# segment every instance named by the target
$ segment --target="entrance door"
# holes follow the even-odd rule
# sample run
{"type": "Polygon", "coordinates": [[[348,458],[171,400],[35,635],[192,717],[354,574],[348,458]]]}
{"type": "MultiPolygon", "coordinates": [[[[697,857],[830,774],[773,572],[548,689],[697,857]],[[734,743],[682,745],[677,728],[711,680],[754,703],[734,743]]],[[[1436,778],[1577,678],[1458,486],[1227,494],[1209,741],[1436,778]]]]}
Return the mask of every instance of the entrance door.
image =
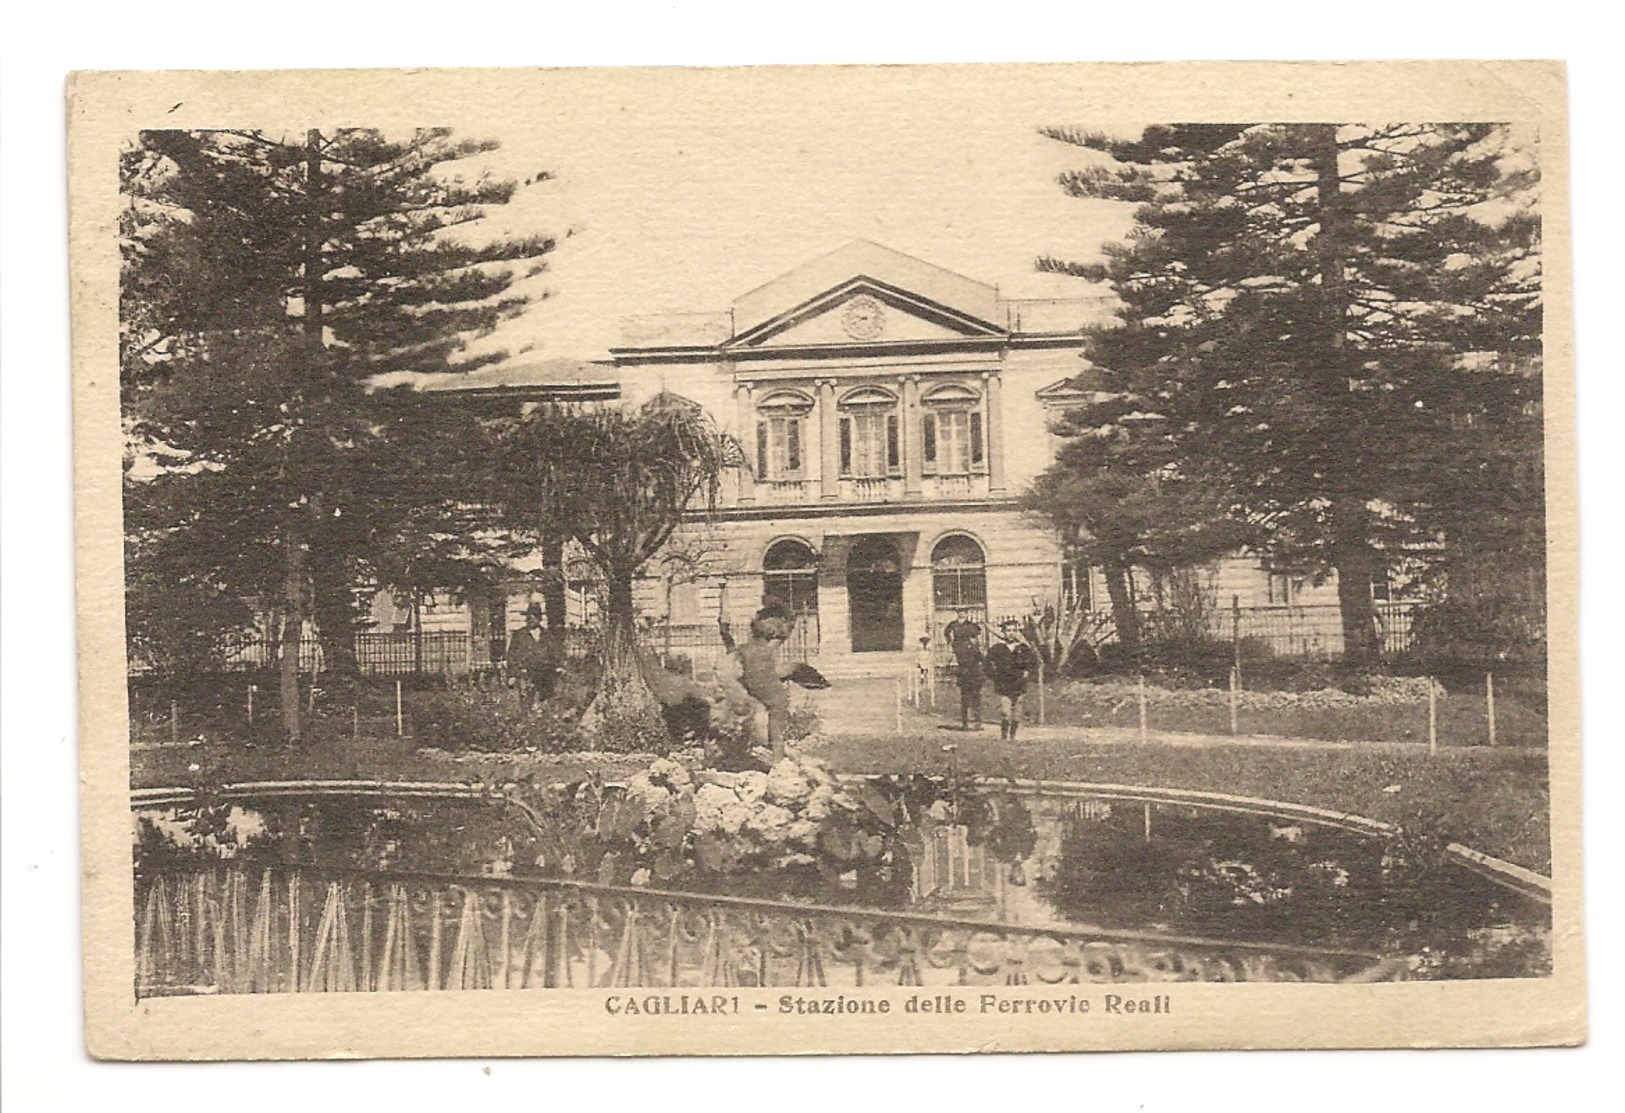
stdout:
{"type": "Polygon", "coordinates": [[[904,635],[901,562],[895,540],[884,536],[866,536],[854,543],[849,553],[847,564],[847,584],[853,652],[899,651],[903,649],[904,635]]]}

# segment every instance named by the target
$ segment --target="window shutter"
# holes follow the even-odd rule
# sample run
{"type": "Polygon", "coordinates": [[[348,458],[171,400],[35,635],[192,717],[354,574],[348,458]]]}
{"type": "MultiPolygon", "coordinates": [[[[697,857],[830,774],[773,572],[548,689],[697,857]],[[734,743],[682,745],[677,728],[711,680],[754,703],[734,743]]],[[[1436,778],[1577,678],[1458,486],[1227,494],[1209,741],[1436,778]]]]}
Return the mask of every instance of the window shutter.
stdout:
{"type": "Polygon", "coordinates": [[[840,420],[839,427],[840,469],[841,474],[850,474],[852,470],[852,437],[851,418],[843,416],[840,420]]]}
{"type": "Polygon", "coordinates": [[[787,471],[793,474],[799,473],[802,467],[801,456],[801,433],[802,421],[798,418],[791,418],[786,420],[786,461],[787,471]]]}
{"type": "Polygon", "coordinates": [[[890,470],[898,469],[900,465],[899,436],[898,420],[896,414],[887,415],[886,424],[886,437],[887,465],[890,470]]]}
{"type": "Polygon", "coordinates": [[[756,427],[756,444],[757,478],[762,481],[768,477],[769,424],[764,421],[759,421],[756,427]]]}
{"type": "Polygon", "coordinates": [[[927,412],[922,419],[922,428],[923,460],[927,470],[935,470],[937,455],[937,430],[936,415],[927,412]]]}
{"type": "Polygon", "coordinates": [[[972,464],[981,464],[984,460],[983,437],[983,415],[978,411],[972,411],[969,416],[970,440],[970,452],[972,464]]]}

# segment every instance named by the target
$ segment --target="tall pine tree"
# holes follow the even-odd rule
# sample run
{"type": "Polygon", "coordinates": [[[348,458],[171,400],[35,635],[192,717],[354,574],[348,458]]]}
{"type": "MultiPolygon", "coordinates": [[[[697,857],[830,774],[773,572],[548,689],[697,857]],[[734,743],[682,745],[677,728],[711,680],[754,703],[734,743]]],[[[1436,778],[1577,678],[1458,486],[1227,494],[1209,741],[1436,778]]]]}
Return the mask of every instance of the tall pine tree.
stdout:
{"type": "MultiPolygon", "coordinates": [[[[142,639],[141,617],[165,616],[161,629],[145,631],[149,643],[172,637],[190,621],[206,626],[247,600],[276,612],[283,644],[280,694],[288,735],[298,739],[297,640],[307,618],[315,618],[330,668],[352,671],[356,589],[412,530],[407,519],[425,512],[424,483],[442,483],[439,505],[460,506],[459,478],[437,454],[392,450],[389,436],[399,431],[367,384],[385,372],[472,369],[465,342],[521,309],[515,263],[538,269],[553,243],[546,238],[483,240],[469,226],[512,197],[517,185],[483,176],[464,182],[451,165],[494,150],[493,142],[454,140],[447,129],[423,129],[398,139],[365,129],[312,130],[291,137],[251,131],[145,131],[123,159],[121,370],[133,465],[126,499],[133,583],[151,587],[154,598],[132,593],[132,634],[142,639]]],[[[440,428],[440,443],[459,443],[457,431],[440,428]]]]}
{"type": "Polygon", "coordinates": [[[1178,470],[1222,484],[1240,515],[1261,528],[1268,555],[1282,564],[1336,569],[1347,657],[1368,662],[1378,651],[1370,585],[1399,552],[1426,552],[1467,509],[1485,447],[1482,431],[1515,420],[1522,391],[1504,389],[1515,360],[1540,350],[1539,221],[1533,207],[1533,171],[1522,165],[1505,126],[1490,124],[1322,124],[1160,125],[1127,142],[1059,127],[1045,130],[1052,138],[1106,154],[1111,161],[1062,176],[1072,195],[1136,204],[1136,229],[1126,243],[1107,246],[1104,266],[1041,258],[1039,268],[1110,282],[1124,304],[1123,325],[1094,335],[1092,357],[1107,370],[1107,389],[1139,398],[1158,415],[1178,470]]]}

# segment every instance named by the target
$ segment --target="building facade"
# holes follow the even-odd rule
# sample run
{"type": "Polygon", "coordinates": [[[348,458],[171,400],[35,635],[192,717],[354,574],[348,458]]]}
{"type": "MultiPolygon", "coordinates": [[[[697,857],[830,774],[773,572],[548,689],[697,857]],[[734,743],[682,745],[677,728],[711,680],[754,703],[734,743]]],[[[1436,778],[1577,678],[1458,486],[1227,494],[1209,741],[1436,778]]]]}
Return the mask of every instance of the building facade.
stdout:
{"type": "MultiPolygon", "coordinates": [[[[829,675],[898,674],[914,666],[923,640],[940,662],[947,660],[942,628],[963,610],[981,619],[1034,614],[1066,592],[1096,611],[1110,611],[1099,570],[1065,568],[1055,534],[1020,506],[1021,493],[1055,458],[1054,416],[1093,397],[1092,367],[1083,356],[1083,328],[1108,320],[1110,307],[1099,299],[1036,301],[1004,299],[995,287],[867,241],[856,241],[718,307],[690,312],[628,319],[607,362],[556,361],[459,376],[440,388],[510,403],[527,399],[635,405],[665,391],[702,405],[743,447],[751,467],[727,475],[718,510],[687,523],[637,584],[637,600],[656,646],[702,667],[723,653],[719,621],[741,632],[764,602],[779,601],[798,617],[789,652],[812,659],[829,675]]],[[[1312,657],[1337,656],[1343,648],[1335,578],[1274,573],[1255,558],[1238,556],[1197,571],[1215,637],[1258,638],[1271,653],[1312,657]]],[[[445,655],[477,668],[500,659],[507,636],[537,596],[534,581],[517,580],[484,599],[424,596],[410,614],[381,598],[376,629],[404,640],[413,628],[446,641],[445,655]]],[[[567,560],[566,614],[571,627],[590,627],[596,620],[595,576],[589,561],[567,560]]],[[[1397,650],[1409,635],[1409,608],[1385,610],[1384,641],[1397,650]]],[[[1140,576],[1134,587],[1144,610],[1161,606],[1157,585],[1140,576]]]]}
{"type": "Polygon", "coordinates": [[[634,403],[666,390],[701,403],[745,448],[752,467],[731,477],[717,514],[680,532],[667,568],[653,566],[644,589],[645,612],[681,625],[745,621],[765,601],[778,600],[795,612],[806,649],[834,674],[895,671],[962,608],[979,615],[1026,614],[1061,589],[1061,556],[1054,534],[1019,507],[1020,492],[1052,458],[1047,410],[1077,395],[1083,362],[1081,328],[1104,311],[1097,301],[1025,302],[1002,299],[995,287],[860,240],[740,297],[720,312],[631,319],[612,357],[626,401],[634,403]]]}

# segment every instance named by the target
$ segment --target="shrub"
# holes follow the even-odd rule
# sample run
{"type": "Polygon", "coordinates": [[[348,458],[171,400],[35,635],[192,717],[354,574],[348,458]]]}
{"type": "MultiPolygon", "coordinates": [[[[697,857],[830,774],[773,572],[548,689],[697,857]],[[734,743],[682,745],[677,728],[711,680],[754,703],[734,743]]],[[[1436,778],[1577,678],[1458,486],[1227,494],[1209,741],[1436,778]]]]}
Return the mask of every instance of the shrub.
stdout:
{"type": "Polygon", "coordinates": [[[577,726],[582,685],[567,669],[553,700],[534,705],[527,692],[495,675],[448,679],[444,689],[417,693],[411,699],[412,732],[421,744],[450,751],[475,750],[506,752],[528,750],[557,753],[587,748],[577,726]]]}

